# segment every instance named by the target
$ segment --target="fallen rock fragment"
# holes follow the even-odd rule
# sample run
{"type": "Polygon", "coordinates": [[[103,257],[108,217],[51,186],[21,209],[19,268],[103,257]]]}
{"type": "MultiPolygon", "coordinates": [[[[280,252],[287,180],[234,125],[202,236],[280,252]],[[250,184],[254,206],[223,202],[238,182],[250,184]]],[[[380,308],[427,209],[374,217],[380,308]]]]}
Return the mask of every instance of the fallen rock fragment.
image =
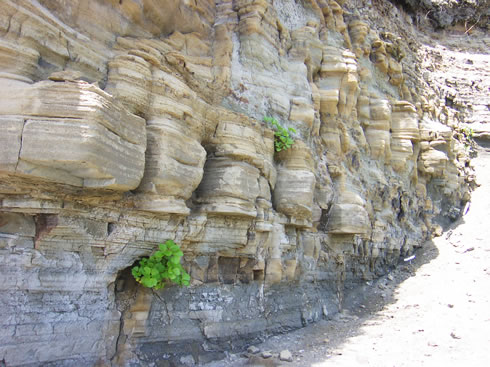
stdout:
{"type": "Polygon", "coordinates": [[[288,350],[282,350],[279,355],[279,359],[282,361],[292,362],[293,360],[293,358],[291,352],[288,350]]]}
{"type": "Polygon", "coordinates": [[[262,358],[267,359],[272,357],[272,353],[269,351],[265,351],[261,353],[262,358]]]}
{"type": "Polygon", "coordinates": [[[255,346],[250,346],[247,348],[247,352],[253,354],[258,354],[260,351],[260,349],[255,346]]]}
{"type": "Polygon", "coordinates": [[[461,337],[453,332],[451,332],[450,336],[454,339],[461,339],[461,337]]]}

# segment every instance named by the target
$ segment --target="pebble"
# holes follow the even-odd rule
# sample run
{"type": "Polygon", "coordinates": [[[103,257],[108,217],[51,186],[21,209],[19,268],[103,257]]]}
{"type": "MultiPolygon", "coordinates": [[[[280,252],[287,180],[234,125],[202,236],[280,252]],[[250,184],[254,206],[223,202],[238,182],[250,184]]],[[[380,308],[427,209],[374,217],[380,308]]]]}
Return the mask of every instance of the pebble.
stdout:
{"type": "Polygon", "coordinates": [[[195,362],[193,356],[191,355],[186,355],[188,356],[183,356],[180,358],[180,362],[184,365],[186,366],[190,366],[194,365],[195,362]]]}
{"type": "Polygon", "coordinates": [[[247,352],[252,354],[256,354],[260,352],[260,349],[255,346],[250,346],[247,348],[247,352]]]}
{"type": "Polygon", "coordinates": [[[272,353],[268,351],[265,351],[261,353],[261,356],[265,359],[267,359],[272,357],[272,353]]]}
{"type": "Polygon", "coordinates": [[[441,236],[443,232],[443,228],[439,225],[436,225],[433,232],[434,237],[439,237],[441,236]]]}
{"type": "Polygon", "coordinates": [[[461,339],[461,338],[460,336],[453,332],[451,332],[450,336],[454,339],[461,339]]]}
{"type": "Polygon", "coordinates": [[[293,358],[291,352],[288,350],[282,350],[279,355],[279,359],[282,361],[292,362],[293,360],[293,358]]]}
{"type": "Polygon", "coordinates": [[[387,276],[388,280],[393,281],[394,279],[393,275],[390,274],[387,276]]]}

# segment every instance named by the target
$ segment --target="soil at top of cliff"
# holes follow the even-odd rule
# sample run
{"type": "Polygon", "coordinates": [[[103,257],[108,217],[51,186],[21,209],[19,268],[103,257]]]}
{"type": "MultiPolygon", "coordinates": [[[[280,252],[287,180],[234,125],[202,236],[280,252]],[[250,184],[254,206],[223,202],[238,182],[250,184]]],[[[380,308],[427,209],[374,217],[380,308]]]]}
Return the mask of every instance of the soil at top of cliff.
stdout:
{"type": "Polygon", "coordinates": [[[443,29],[451,27],[464,27],[466,31],[476,27],[488,28],[488,22],[490,14],[490,2],[487,0],[390,0],[394,5],[401,6],[406,12],[410,14],[416,19],[417,23],[423,23],[428,24],[437,29],[443,29]]]}

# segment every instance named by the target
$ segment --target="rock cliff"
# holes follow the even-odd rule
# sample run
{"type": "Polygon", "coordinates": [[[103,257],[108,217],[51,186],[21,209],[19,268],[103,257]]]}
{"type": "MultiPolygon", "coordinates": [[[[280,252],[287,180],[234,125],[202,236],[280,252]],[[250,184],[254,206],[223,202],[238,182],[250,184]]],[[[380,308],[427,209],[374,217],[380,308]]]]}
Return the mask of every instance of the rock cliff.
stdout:
{"type": "Polygon", "coordinates": [[[343,287],[381,275],[438,231],[440,220],[457,218],[468,199],[473,178],[460,114],[424,79],[424,61],[414,21],[404,11],[383,0],[200,0],[85,0],[3,0],[0,6],[0,324],[0,357],[9,366],[147,365],[154,362],[202,363],[263,336],[293,329],[335,313],[342,305],[343,287]],[[166,239],[173,239],[184,250],[184,265],[192,279],[190,288],[169,287],[156,292],[140,287],[130,276],[129,268],[139,259],[149,255],[166,239]],[[296,131],[291,149],[275,152],[273,128],[262,120],[268,115],[296,131]]]}

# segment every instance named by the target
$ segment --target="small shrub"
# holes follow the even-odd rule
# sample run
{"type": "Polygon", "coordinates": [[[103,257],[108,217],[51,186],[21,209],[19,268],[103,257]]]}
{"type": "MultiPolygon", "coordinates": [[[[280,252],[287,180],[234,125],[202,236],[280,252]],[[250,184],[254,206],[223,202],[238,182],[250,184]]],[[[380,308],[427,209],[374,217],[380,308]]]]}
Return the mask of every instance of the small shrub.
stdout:
{"type": "Polygon", "coordinates": [[[465,149],[468,150],[473,146],[474,142],[474,130],[471,128],[467,127],[463,127],[459,129],[459,131],[460,135],[459,140],[463,142],[465,149]]]}
{"type": "Polygon", "coordinates": [[[190,281],[190,276],[183,268],[180,262],[183,253],[175,242],[168,239],[165,243],[159,245],[159,249],[153,255],[148,258],[143,258],[137,265],[132,268],[132,274],[137,282],[148,288],[159,289],[163,288],[166,282],[170,281],[182,286],[188,286],[190,281]]]}
{"type": "Polygon", "coordinates": [[[271,124],[275,130],[275,137],[274,141],[275,149],[278,152],[288,149],[293,145],[294,141],[290,135],[290,133],[296,133],[295,129],[290,127],[286,129],[275,119],[272,117],[264,117],[264,121],[271,124]]]}
{"type": "Polygon", "coordinates": [[[471,128],[465,127],[461,129],[461,131],[465,137],[465,138],[471,142],[473,141],[474,130],[471,128]]]}

